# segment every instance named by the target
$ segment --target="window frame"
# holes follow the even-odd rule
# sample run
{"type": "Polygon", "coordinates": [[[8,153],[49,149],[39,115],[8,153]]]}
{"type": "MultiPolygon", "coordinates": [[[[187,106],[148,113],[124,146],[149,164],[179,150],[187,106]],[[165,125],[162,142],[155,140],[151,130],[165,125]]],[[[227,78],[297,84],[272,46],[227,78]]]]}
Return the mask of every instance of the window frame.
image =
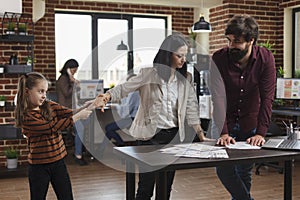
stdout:
{"type": "Polygon", "coordinates": [[[295,7],[292,11],[292,77],[295,78],[296,74],[296,53],[297,55],[296,42],[297,35],[296,32],[296,15],[299,14],[300,14],[300,7],[296,8],[295,7]]]}
{"type": "Polygon", "coordinates": [[[128,63],[127,74],[131,71],[133,71],[134,54],[133,47],[133,35],[131,30],[133,30],[133,19],[134,17],[145,18],[157,18],[164,19],[165,21],[165,36],[167,36],[168,30],[167,31],[168,25],[168,16],[166,15],[158,15],[138,14],[116,13],[96,13],[92,12],[76,11],[65,11],[57,10],[56,9],[55,14],[72,14],[85,15],[89,15],[92,17],[91,24],[92,22],[91,28],[92,26],[92,42],[91,40],[92,46],[91,44],[92,50],[92,75],[91,79],[98,79],[99,77],[98,62],[98,52],[96,47],[98,46],[98,22],[97,24],[98,19],[124,19],[128,20],[128,53],[128,63]]]}

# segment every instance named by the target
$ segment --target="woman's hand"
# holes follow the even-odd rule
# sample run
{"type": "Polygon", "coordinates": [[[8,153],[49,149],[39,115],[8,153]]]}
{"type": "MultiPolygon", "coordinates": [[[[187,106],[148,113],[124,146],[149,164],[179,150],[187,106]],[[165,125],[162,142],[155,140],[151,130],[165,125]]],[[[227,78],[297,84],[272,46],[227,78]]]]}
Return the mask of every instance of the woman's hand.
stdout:
{"type": "Polygon", "coordinates": [[[67,72],[68,74],[71,82],[75,82],[73,83],[78,84],[80,83],[80,81],[74,78],[74,76],[71,71],[69,67],[67,70],[67,72]]]}
{"type": "Polygon", "coordinates": [[[104,93],[106,94],[99,94],[96,98],[93,104],[94,106],[95,107],[100,108],[102,112],[104,112],[104,108],[107,103],[110,99],[110,94],[108,93],[104,93]]]}
{"type": "Polygon", "coordinates": [[[199,130],[201,131],[197,132],[197,135],[200,141],[200,142],[204,142],[215,141],[215,139],[213,139],[206,137],[203,130],[199,130]]]}
{"type": "Polygon", "coordinates": [[[214,139],[212,139],[205,137],[205,134],[200,124],[195,124],[197,125],[193,125],[193,128],[197,135],[200,141],[200,142],[207,141],[214,141],[214,139]]]}

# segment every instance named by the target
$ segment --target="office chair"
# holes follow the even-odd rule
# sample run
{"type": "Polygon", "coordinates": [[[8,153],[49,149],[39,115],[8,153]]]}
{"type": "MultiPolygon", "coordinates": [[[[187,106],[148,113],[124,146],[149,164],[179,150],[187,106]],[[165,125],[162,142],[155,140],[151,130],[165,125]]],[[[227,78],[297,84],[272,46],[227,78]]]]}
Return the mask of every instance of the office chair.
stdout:
{"type": "MultiPolygon", "coordinates": [[[[285,134],[282,130],[275,122],[271,122],[267,133],[266,136],[266,137],[270,137],[281,136],[285,135],[285,134]]],[[[263,166],[266,166],[271,167],[275,169],[281,174],[283,173],[283,167],[278,164],[280,163],[276,162],[268,162],[264,163],[256,163],[256,170],[255,174],[257,175],[261,174],[260,173],[259,169],[263,166]]]]}

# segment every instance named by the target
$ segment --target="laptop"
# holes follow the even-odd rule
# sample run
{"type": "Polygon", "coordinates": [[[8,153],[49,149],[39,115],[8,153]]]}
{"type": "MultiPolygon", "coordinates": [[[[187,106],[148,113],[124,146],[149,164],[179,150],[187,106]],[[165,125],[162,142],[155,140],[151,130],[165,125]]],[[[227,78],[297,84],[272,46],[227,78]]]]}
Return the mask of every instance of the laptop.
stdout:
{"type": "Polygon", "coordinates": [[[300,141],[298,140],[288,139],[271,138],[270,140],[269,138],[263,146],[262,144],[262,148],[269,149],[287,150],[296,151],[300,151],[300,141]]]}

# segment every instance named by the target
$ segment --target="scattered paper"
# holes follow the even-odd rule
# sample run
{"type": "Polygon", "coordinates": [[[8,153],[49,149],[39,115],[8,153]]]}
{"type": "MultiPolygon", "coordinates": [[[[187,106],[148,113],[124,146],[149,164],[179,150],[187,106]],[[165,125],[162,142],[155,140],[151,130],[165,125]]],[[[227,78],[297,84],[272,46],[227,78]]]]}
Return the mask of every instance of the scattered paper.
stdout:
{"type": "Polygon", "coordinates": [[[239,141],[234,144],[230,144],[226,146],[227,148],[232,149],[261,149],[261,147],[259,146],[254,146],[249,144],[244,141],[239,141]]]}
{"type": "Polygon", "coordinates": [[[225,149],[214,150],[208,151],[201,151],[190,149],[189,149],[182,153],[175,154],[175,156],[186,157],[204,158],[229,158],[229,157],[225,149]]]}
{"type": "Polygon", "coordinates": [[[176,156],[185,157],[204,158],[229,158],[229,157],[224,147],[219,147],[208,145],[197,143],[193,143],[189,144],[178,144],[171,147],[165,148],[160,150],[162,153],[173,154],[176,156]]]}

